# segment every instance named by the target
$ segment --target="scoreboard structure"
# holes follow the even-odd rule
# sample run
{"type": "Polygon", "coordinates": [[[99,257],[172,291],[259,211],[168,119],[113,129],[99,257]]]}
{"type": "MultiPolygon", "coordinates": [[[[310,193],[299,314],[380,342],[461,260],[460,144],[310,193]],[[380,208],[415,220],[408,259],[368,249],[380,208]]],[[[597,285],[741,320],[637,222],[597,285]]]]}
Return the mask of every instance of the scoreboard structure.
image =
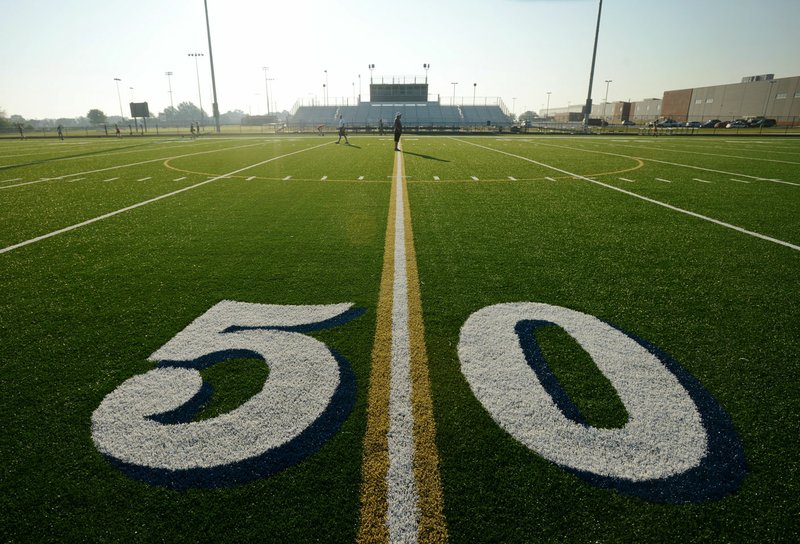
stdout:
{"type": "Polygon", "coordinates": [[[414,103],[423,103],[427,102],[428,96],[428,83],[370,83],[370,101],[373,103],[399,103],[403,104],[414,103]]]}

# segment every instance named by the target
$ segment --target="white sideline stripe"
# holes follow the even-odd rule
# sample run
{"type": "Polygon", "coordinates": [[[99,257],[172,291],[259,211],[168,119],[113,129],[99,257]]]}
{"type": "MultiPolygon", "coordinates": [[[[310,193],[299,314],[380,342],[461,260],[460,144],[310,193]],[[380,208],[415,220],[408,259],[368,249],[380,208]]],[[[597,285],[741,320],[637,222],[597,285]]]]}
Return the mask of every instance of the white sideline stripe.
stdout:
{"type": "Polygon", "coordinates": [[[396,206],[395,221],[391,356],[389,404],[389,427],[387,439],[389,462],[386,478],[387,486],[387,522],[390,542],[417,542],[418,496],[414,474],[414,461],[413,413],[411,399],[410,346],[408,300],[408,285],[405,242],[405,219],[403,187],[403,160],[396,154],[396,206]]]}
{"type": "Polygon", "coordinates": [[[261,165],[293,155],[312,150],[330,144],[330,141],[316,146],[296,151],[260,162],[202,182],[182,188],[172,192],[149,199],[132,205],[61,229],[0,249],[1,254],[71,231],[120,214],[146,205],[181,193],[207,184],[219,179],[242,172],[261,165]]]}
{"type": "Polygon", "coordinates": [[[733,178],[730,178],[731,181],[742,183],[751,183],[750,181],[737,179],[733,178]]]}
{"type": "Polygon", "coordinates": [[[291,179],[292,177],[293,176],[289,175],[281,179],[284,181],[287,181],[291,179]]]}
{"type": "Polygon", "coordinates": [[[595,184],[666,208],[681,213],[716,224],[720,226],[734,230],[738,232],[787,247],[795,250],[800,251],[800,246],[752,231],[694,212],[681,208],[617,187],[598,181],[592,181],[587,178],[580,176],[547,164],[543,163],[524,157],[455,138],[451,138],[457,141],[513,157],[557,171],[564,174],[577,177],[595,184]]]}
{"type": "MultiPolygon", "coordinates": [[[[254,179],[255,179],[256,176],[251,176],[246,178],[246,181],[250,181],[254,179]]],[[[182,178],[180,179],[185,179],[183,178],[182,178]]]]}
{"type": "Polygon", "coordinates": [[[138,179],[135,181],[144,181],[152,179],[152,177],[146,177],[138,179]]]}
{"type": "Polygon", "coordinates": [[[767,180],[767,181],[771,181],[777,183],[785,184],[795,186],[800,186],[800,184],[796,183],[779,180],[775,179],[767,180]]]}
{"type": "Polygon", "coordinates": [[[440,177],[438,176],[433,176],[433,180],[436,181],[440,181],[440,177]]]}
{"type": "Polygon", "coordinates": [[[622,177],[618,178],[619,180],[629,182],[634,182],[636,181],[626,178],[620,178],[622,177]]]}
{"type": "Polygon", "coordinates": [[[102,181],[108,182],[113,181],[119,179],[119,177],[112,177],[114,178],[109,178],[102,181]]]}
{"type": "MultiPolygon", "coordinates": [[[[672,181],[665,179],[659,178],[655,178],[655,180],[668,183],[672,183],[672,181]]],[[[597,181],[595,180],[589,180],[592,181],[597,181]]]]}
{"type": "Polygon", "coordinates": [[[218,152],[262,145],[261,142],[256,144],[250,144],[203,151],[186,154],[163,158],[152,159],[135,163],[113,166],[95,170],[76,173],[50,178],[43,178],[39,180],[12,185],[0,187],[0,189],[7,189],[47,181],[64,179],[77,176],[101,172],[162,161],[161,162],[175,159],[198,155],[218,152]]]}
{"type": "Polygon", "coordinates": [[[511,181],[517,181],[517,179],[511,176],[508,176],[508,179],[511,181]]]}
{"type": "MultiPolygon", "coordinates": [[[[174,181],[181,181],[186,179],[186,177],[180,177],[173,180],[174,181]]],[[[116,179],[115,177],[114,179],[116,179]]]]}
{"type": "Polygon", "coordinates": [[[695,181],[706,183],[713,183],[710,181],[697,178],[693,178],[694,182],[695,181]]]}
{"type": "Polygon", "coordinates": [[[479,181],[479,178],[475,176],[470,176],[473,181],[479,181]]]}

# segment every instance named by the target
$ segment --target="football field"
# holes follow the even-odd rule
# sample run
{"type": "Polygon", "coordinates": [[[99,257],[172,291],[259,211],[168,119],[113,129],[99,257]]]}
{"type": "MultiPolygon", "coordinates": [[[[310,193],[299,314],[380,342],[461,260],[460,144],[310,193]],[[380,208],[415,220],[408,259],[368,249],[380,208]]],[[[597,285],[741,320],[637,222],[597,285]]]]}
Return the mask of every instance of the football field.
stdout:
{"type": "Polygon", "coordinates": [[[4,542],[88,541],[360,542],[790,542],[800,540],[800,393],[800,138],[710,137],[403,136],[401,153],[392,152],[392,138],[352,134],[350,145],[315,136],[32,140],[0,140],[0,464],[0,539],[4,542]]]}

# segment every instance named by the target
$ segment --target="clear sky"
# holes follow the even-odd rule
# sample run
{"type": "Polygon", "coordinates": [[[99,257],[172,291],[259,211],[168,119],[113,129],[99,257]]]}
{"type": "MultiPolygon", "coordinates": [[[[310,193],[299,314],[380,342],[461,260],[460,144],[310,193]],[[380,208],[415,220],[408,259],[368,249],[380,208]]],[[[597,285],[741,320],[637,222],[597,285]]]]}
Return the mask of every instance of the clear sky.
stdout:
{"type": "MultiPolygon", "coordinates": [[[[501,97],[517,113],[544,108],[549,90],[551,108],[585,102],[599,0],[208,0],[219,105],[222,112],[237,109],[254,114],[266,113],[264,65],[269,68],[271,101],[281,110],[290,109],[297,99],[321,98],[327,70],[329,97],[351,97],[359,92],[359,74],[363,99],[368,99],[369,64],[375,64],[374,76],[424,75],[423,63],[429,63],[429,91],[449,102],[455,88],[456,96],[501,97]]],[[[203,0],[0,0],[4,26],[0,35],[0,110],[28,118],[78,117],[97,107],[109,115],[120,114],[115,78],[119,78],[123,108],[131,101],[147,101],[154,115],[170,105],[167,71],[172,71],[173,102],[199,102],[195,60],[186,54],[201,51],[199,77],[204,110],[211,111],[211,83],[203,0]]],[[[602,102],[610,79],[608,101],[661,97],[665,90],[739,82],[743,76],[772,73],[781,78],[800,75],[800,0],[604,0],[593,95],[594,102],[602,102]]]]}

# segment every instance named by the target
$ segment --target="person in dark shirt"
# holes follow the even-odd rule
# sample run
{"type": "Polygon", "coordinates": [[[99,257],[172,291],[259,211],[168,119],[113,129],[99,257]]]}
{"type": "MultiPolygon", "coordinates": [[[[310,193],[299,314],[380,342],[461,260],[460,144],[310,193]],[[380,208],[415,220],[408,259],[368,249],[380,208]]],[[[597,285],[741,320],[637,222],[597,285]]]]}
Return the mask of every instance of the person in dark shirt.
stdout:
{"type": "Polygon", "coordinates": [[[401,113],[397,113],[394,122],[394,133],[395,151],[399,151],[399,143],[402,133],[401,113]]]}

